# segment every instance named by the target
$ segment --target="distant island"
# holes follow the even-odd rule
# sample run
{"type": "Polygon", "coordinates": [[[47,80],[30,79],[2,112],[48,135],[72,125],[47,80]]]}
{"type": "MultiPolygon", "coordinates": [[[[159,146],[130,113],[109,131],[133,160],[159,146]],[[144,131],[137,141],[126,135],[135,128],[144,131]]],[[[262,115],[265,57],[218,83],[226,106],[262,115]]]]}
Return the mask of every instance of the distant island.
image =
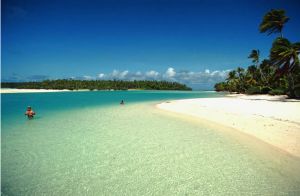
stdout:
{"type": "Polygon", "coordinates": [[[57,80],[46,80],[39,82],[1,82],[1,88],[5,88],[28,89],[51,89],[60,90],[64,89],[73,90],[85,89],[94,90],[126,90],[130,89],[149,90],[181,90],[188,91],[193,90],[184,84],[178,83],[179,82],[160,81],[136,80],[132,81],[114,80],[84,80],[62,79],[57,80]]]}

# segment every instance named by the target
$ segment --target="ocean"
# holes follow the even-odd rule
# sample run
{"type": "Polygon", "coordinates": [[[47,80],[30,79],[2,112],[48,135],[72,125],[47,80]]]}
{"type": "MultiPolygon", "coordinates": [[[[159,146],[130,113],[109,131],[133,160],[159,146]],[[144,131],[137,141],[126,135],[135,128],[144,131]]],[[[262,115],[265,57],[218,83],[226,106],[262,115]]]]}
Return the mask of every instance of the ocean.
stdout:
{"type": "Polygon", "coordinates": [[[218,97],[225,95],[213,92],[197,91],[186,92],[175,91],[90,91],[85,92],[70,92],[1,94],[1,191],[2,195],[154,195],[300,195],[300,176],[293,171],[299,161],[288,155],[273,150],[266,145],[257,142],[252,138],[242,137],[220,127],[157,109],[155,105],[160,102],[178,99],[218,97]],[[34,119],[28,120],[24,113],[29,104],[36,113],[34,119]],[[121,100],[125,100],[125,105],[119,105],[121,100]]]}

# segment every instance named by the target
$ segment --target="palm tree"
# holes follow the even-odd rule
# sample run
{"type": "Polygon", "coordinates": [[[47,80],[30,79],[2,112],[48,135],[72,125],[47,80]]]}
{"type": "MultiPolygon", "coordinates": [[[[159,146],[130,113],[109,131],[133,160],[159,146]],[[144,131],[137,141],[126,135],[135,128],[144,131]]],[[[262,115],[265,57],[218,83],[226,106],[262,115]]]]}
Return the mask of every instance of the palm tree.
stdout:
{"type": "Polygon", "coordinates": [[[263,20],[260,25],[259,28],[261,33],[263,33],[267,32],[268,34],[269,35],[273,33],[280,33],[281,38],[283,37],[282,32],[283,27],[285,23],[289,21],[289,19],[286,15],[285,17],[285,11],[283,10],[275,10],[273,9],[267,13],[263,18],[263,20]]]}
{"type": "Polygon", "coordinates": [[[284,74],[290,72],[292,72],[295,68],[295,67],[300,65],[299,59],[300,49],[300,42],[294,43],[292,43],[288,40],[284,38],[277,38],[273,43],[272,45],[270,57],[271,63],[276,66],[277,66],[278,69],[280,74],[284,74]]]}
{"type": "Polygon", "coordinates": [[[257,65],[259,62],[260,51],[258,50],[252,50],[249,56],[247,57],[250,58],[251,58],[253,63],[255,63],[257,65]]]}
{"type": "Polygon", "coordinates": [[[244,68],[238,67],[236,70],[238,77],[238,82],[237,84],[238,92],[243,92],[241,93],[245,92],[246,81],[245,80],[245,72],[244,68]]]}
{"type": "Polygon", "coordinates": [[[237,71],[233,70],[228,73],[228,77],[227,80],[231,80],[236,79],[236,72],[237,71]]]}
{"type": "Polygon", "coordinates": [[[236,71],[234,70],[233,70],[228,73],[228,77],[226,78],[227,82],[227,87],[230,92],[235,92],[237,91],[237,87],[238,79],[236,75],[236,71]]]}
{"type": "Polygon", "coordinates": [[[248,67],[247,70],[251,75],[255,75],[255,74],[257,71],[257,67],[254,65],[252,65],[248,67]]]}
{"type": "Polygon", "coordinates": [[[242,80],[244,76],[244,70],[245,72],[244,68],[240,67],[237,68],[237,73],[240,80],[242,80]]]}
{"type": "Polygon", "coordinates": [[[275,70],[273,66],[271,66],[270,60],[266,59],[265,59],[260,63],[259,68],[261,71],[261,72],[265,78],[266,84],[269,85],[271,81],[274,77],[275,70]]]}
{"type": "Polygon", "coordinates": [[[294,43],[292,43],[288,40],[284,38],[277,38],[273,43],[272,45],[270,57],[271,63],[273,65],[277,68],[277,75],[279,76],[283,75],[287,75],[289,80],[289,86],[290,96],[294,98],[294,88],[293,71],[297,69],[295,68],[300,65],[299,57],[300,51],[300,42],[294,43]]]}
{"type": "Polygon", "coordinates": [[[257,66],[253,65],[252,65],[248,67],[247,70],[246,74],[245,79],[247,86],[251,86],[256,85],[257,81],[258,81],[257,70],[257,66]]]}
{"type": "Polygon", "coordinates": [[[262,71],[258,66],[260,55],[260,51],[258,50],[252,50],[249,56],[247,57],[250,58],[251,58],[253,63],[255,63],[256,66],[259,71],[260,75],[261,75],[261,82],[262,80],[265,84],[266,82],[266,78],[262,71]]]}

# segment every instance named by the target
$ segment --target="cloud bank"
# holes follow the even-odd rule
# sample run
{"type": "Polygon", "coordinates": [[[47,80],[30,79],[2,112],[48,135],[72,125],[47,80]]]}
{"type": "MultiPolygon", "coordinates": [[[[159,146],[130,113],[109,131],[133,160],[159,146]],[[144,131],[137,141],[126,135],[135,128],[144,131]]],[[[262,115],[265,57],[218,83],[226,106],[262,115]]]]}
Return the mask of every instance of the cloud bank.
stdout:
{"type": "MultiPolygon", "coordinates": [[[[74,77],[68,77],[72,79],[89,80],[130,80],[128,81],[137,80],[164,80],[178,82],[183,83],[190,87],[194,89],[199,89],[206,90],[213,89],[214,84],[221,81],[224,81],[227,75],[230,70],[216,70],[212,71],[206,68],[204,71],[195,72],[186,70],[182,70],[176,71],[173,67],[169,67],[166,71],[160,72],[153,70],[142,72],[141,71],[131,72],[128,70],[119,71],[121,70],[114,70],[109,73],[99,73],[94,75],[86,75],[74,77]]],[[[11,77],[1,80],[5,82],[35,81],[39,81],[47,79],[57,79],[44,75],[35,75],[24,77],[22,77],[14,73],[11,77]]]]}
{"type": "Polygon", "coordinates": [[[154,70],[150,70],[145,72],[136,71],[138,72],[131,72],[128,70],[121,71],[117,70],[114,70],[110,73],[99,73],[96,77],[88,76],[94,79],[103,80],[159,80],[164,80],[178,82],[183,83],[195,89],[212,89],[215,83],[222,81],[224,81],[227,75],[230,70],[217,70],[211,71],[207,69],[203,71],[196,72],[183,70],[178,71],[171,67],[170,67],[164,72],[158,72],[154,70]]]}

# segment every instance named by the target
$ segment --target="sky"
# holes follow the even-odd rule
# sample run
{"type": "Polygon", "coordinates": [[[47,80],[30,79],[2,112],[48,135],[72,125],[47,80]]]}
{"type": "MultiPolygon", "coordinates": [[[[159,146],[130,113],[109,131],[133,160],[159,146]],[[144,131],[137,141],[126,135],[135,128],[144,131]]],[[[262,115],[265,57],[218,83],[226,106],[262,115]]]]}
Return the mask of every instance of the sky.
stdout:
{"type": "Polygon", "coordinates": [[[300,1],[296,0],[176,0],[34,0],[2,0],[1,11],[1,81],[37,81],[47,79],[73,78],[78,79],[114,79],[131,80],[138,79],[178,81],[196,89],[208,90],[212,88],[215,83],[224,80],[229,70],[234,69],[238,66],[245,67],[251,65],[251,60],[247,58],[252,49],[259,49],[261,53],[261,58],[267,58],[272,42],[277,35],[260,34],[258,28],[265,13],[272,9],[284,9],[290,20],[286,25],[283,31],[284,36],[293,42],[300,41],[300,1]]]}

